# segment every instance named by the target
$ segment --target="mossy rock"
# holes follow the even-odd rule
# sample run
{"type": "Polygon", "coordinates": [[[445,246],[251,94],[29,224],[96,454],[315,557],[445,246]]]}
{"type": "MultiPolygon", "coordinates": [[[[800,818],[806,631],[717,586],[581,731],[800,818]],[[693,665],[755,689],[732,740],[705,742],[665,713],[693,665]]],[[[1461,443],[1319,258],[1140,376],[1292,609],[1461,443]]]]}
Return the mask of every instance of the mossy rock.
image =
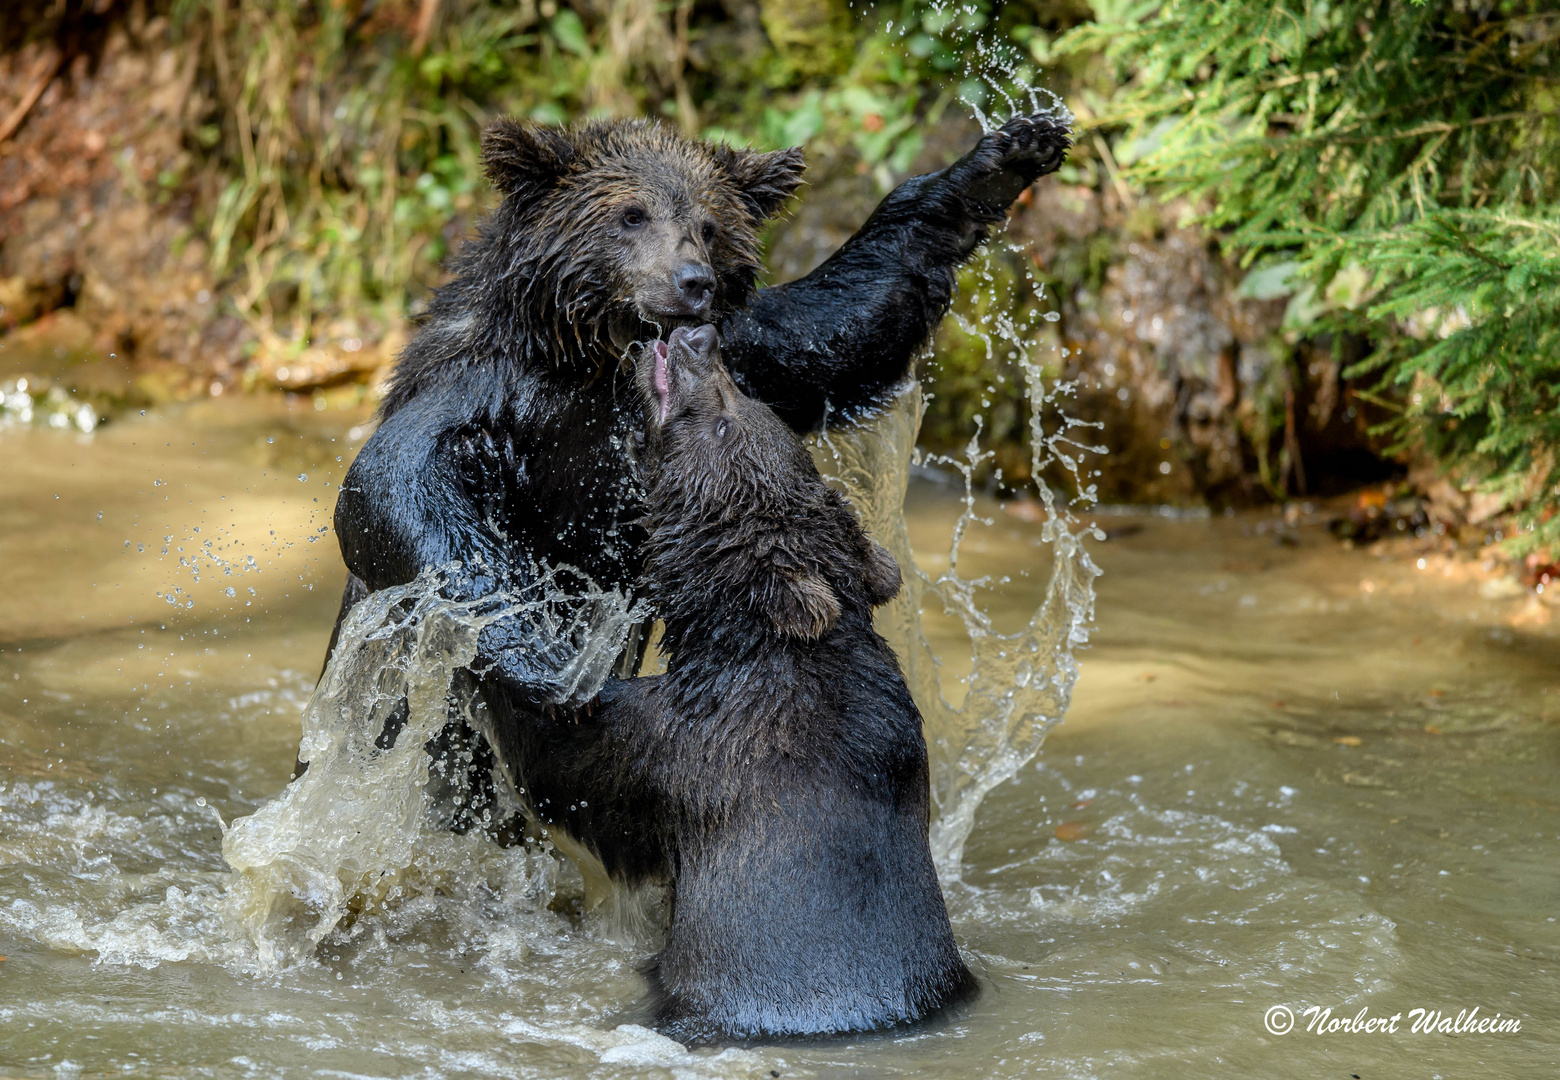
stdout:
{"type": "Polygon", "coordinates": [[[854,49],[851,12],[843,0],[761,0],[760,11],[762,25],[771,42],[783,58],[788,71],[793,77],[804,79],[837,74],[847,69],[854,49]]]}

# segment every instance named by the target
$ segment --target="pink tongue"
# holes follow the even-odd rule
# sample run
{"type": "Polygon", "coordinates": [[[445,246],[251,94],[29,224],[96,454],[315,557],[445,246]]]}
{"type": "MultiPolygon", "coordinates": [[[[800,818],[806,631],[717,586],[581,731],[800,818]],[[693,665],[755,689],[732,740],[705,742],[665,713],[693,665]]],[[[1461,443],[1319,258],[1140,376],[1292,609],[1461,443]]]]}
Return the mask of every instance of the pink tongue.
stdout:
{"type": "Polygon", "coordinates": [[[660,401],[660,421],[664,423],[669,412],[670,400],[667,362],[668,356],[668,347],[664,341],[656,340],[653,345],[655,356],[653,372],[653,387],[660,401]]]}

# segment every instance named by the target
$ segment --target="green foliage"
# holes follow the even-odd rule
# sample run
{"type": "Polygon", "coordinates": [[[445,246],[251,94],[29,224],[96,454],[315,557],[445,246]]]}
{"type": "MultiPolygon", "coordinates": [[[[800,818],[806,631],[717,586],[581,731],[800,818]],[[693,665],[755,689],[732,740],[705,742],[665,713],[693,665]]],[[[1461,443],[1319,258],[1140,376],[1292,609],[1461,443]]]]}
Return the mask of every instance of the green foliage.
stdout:
{"type": "Polygon", "coordinates": [[[407,27],[394,23],[358,25],[348,5],[266,0],[187,0],[174,11],[184,35],[203,44],[209,111],[191,141],[210,153],[220,192],[207,210],[213,270],[230,281],[234,306],[264,334],[305,341],[325,314],[376,312],[385,323],[401,319],[409,284],[430,280],[446,250],[446,228],[452,217],[474,209],[481,182],[478,153],[479,128],[488,101],[501,88],[526,111],[540,111],[553,102],[553,83],[584,80],[553,27],[540,26],[532,3],[466,3],[449,12],[433,48],[419,55],[409,45],[407,27]],[[546,59],[517,80],[515,66],[527,50],[546,59]]]}
{"type": "MultiPolygon", "coordinates": [[[[184,42],[200,49],[204,112],[190,126],[187,142],[207,177],[197,211],[209,238],[212,267],[236,309],[272,347],[299,347],[344,317],[396,325],[418,293],[437,281],[441,259],[490,196],[479,166],[480,130],[491,117],[507,113],[553,124],[589,115],[661,115],[692,132],[753,146],[807,146],[815,161],[847,154],[885,190],[907,175],[923,146],[923,129],[961,96],[980,105],[992,89],[969,73],[997,69],[1020,81],[1038,79],[1034,63],[1014,48],[1009,63],[976,53],[1008,32],[986,33],[994,4],[981,0],[953,7],[912,0],[852,15],[843,0],[811,0],[807,4],[749,3],[747,24],[716,7],[654,1],[440,0],[424,41],[418,23],[424,0],[173,0],[172,17],[184,42]]],[[[1024,5],[1007,5],[1010,17],[1025,18],[1024,5]]]]}
{"type": "Polygon", "coordinates": [[[848,65],[852,41],[850,12],[844,0],[761,0],[759,7],[765,33],[784,61],[776,67],[787,77],[816,77],[836,74],[848,65]]]}
{"type": "Polygon", "coordinates": [[[1363,333],[1374,350],[1352,373],[1374,372],[1402,411],[1392,427],[1400,445],[1422,444],[1449,466],[1526,506],[1525,546],[1560,542],[1556,466],[1555,378],[1560,369],[1556,276],[1560,271],[1560,13],[1542,0],[1503,0],[1478,6],[1454,0],[1168,0],[1100,5],[1100,20],[1070,32],[1056,47],[1075,56],[1101,50],[1118,65],[1124,85],[1104,121],[1125,130],[1118,154],[1134,176],[1168,194],[1189,196],[1247,261],[1288,262],[1307,286],[1291,305],[1292,324],[1311,333],[1363,333]]]}
{"type": "Polygon", "coordinates": [[[1382,369],[1402,391],[1412,428],[1440,460],[1484,463],[1488,486],[1514,504],[1526,504],[1532,533],[1519,538],[1518,548],[1554,544],[1560,532],[1552,510],[1560,501],[1560,240],[1560,214],[1551,209],[1545,216],[1520,217],[1508,211],[1438,210],[1401,229],[1375,239],[1367,255],[1367,267],[1398,283],[1368,311],[1373,320],[1392,320],[1410,332],[1386,336],[1366,367],[1382,369]]]}

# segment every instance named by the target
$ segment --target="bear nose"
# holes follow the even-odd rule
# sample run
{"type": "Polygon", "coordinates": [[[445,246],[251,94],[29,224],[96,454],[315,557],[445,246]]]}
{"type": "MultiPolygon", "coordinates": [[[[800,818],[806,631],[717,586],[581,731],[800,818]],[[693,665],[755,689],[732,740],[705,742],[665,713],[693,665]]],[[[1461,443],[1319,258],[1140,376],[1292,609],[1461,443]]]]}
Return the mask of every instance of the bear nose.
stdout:
{"type": "Polygon", "coordinates": [[[673,329],[668,339],[669,344],[683,342],[691,353],[702,358],[714,347],[716,338],[716,330],[712,325],[706,324],[694,329],[680,327],[673,329]]]}
{"type": "Polygon", "coordinates": [[[677,268],[673,275],[674,284],[685,303],[695,312],[702,312],[710,305],[715,287],[715,279],[712,270],[707,266],[692,262],[684,264],[677,268]]]}

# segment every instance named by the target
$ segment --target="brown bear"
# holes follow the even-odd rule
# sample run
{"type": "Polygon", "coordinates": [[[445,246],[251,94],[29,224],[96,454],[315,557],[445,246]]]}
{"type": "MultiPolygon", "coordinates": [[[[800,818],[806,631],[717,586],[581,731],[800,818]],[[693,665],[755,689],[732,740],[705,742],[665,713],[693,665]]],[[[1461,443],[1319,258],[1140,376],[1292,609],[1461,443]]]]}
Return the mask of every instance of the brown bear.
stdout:
{"type": "MultiPolygon", "coordinates": [[[[641,425],[632,371],[621,362],[628,344],[663,340],[674,328],[716,324],[734,383],[798,431],[864,412],[892,395],[949,305],[956,269],[1029,182],[1059,166],[1069,139],[1062,123],[1036,116],[1014,118],[945,169],[901,183],[841,250],[801,280],[756,291],[760,230],[796,190],[804,168],[800,150],[757,152],[691,140],[648,121],[590,123],[568,132],[500,120],[484,135],[484,164],[503,200],[452,265],[450,281],[436,292],[420,330],[398,361],[374,432],[344,478],[334,518],[349,576],[341,613],[370,591],[410,581],[427,567],[447,568],[450,592],[465,600],[533,589],[539,565],[569,565],[606,589],[631,588],[643,558],[642,497],[628,450],[641,425]]],[[[557,675],[582,648],[517,615],[485,628],[472,671],[456,692],[484,696],[499,686],[511,707],[531,714],[591,691],[608,672],[564,686],[557,675]]],[[[434,749],[445,773],[465,784],[457,829],[483,820],[491,800],[491,757],[484,741],[454,722],[434,749]]],[[[619,662],[619,673],[632,673],[640,653],[631,646],[619,662]]],[[[380,739],[394,742],[393,722],[380,739]]]]}
{"type": "Polygon", "coordinates": [[[741,393],[718,361],[714,328],[678,329],[643,351],[638,377],[650,412],[643,464],[648,493],[645,586],[665,625],[666,674],[609,682],[589,708],[514,725],[505,731],[505,756],[523,764],[517,778],[542,819],[587,846],[621,884],[669,883],[671,920],[665,945],[649,966],[654,1026],[682,1042],[746,1041],[859,1032],[913,1023],[973,993],[977,984],[956,949],[928,846],[928,764],[921,719],[891,649],[872,627],[872,610],[898,593],[901,575],[892,556],[868,538],[840,496],[823,483],[799,437],[765,405],[741,393]]]}

